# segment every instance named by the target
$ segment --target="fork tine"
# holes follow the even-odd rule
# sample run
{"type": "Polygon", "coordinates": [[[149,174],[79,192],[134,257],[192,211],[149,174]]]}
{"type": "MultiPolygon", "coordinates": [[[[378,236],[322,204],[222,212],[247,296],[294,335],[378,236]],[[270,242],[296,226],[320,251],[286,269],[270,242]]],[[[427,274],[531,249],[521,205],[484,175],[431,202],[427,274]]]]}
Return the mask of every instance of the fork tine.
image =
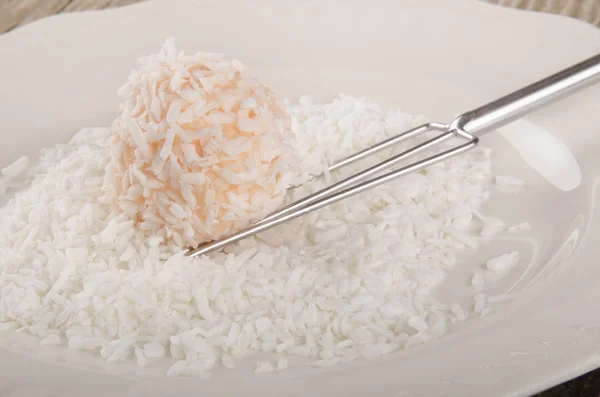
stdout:
{"type": "MultiPolygon", "coordinates": [[[[260,224],[271,220],[292,212],[309,204],[350,186],[373,175],[377,174],[422,151],[439,144],[451,138],[456,135],[454,131],[448,131],[409,149],[345,179],[286,206],[274,212],[255,224],[260,224]]],[[[397,143],[404,139],[408,136],[413,137],[433,129],[427,126],[430,124],[426,124],[391,138],[363,151],[349,157],[341,161],[346,165],[359,159],[367,157],[364,153],[369,152],[369,155],[384,149],[382,146],[388,147],[392,146],[392,142],[397,143]],[[379,146],[377,150],[370,150],[379,146]]]]}
{"type": "MultiPolygon", "coordinates": [[[[186,253],[190,257],[208,253],[281,224],[362,192],[370,189],[404,175],[418,171],[439,162],[474,148],[478,142],[478,138],[464,132],[448,131],[439,136],[389,159],[371,168],[375,168],[382,164],[387,163],[387,167],[391,166],[389,161],[408,152],[413,152],[417,148],[432,147],[433,143],[438,144],[453,136],[459,136],[470,140],[460,145],[380,176],[346,188],[340,191],[339,186],[336,193],[331,193],[330,188],[337,185],[333,185],[316,193],[320,198],[312,198],[309,202],[305,199],[292,204],[294,210],[277,213],[271,219],[260,222],[246,229],[231,235],[221,240],[208,243],[186,253]],[[327,191],[331,194],[322,196],[323,191],[327,191]],[[301,202],[303,206],[295,206],[301,202]]],[[[354,177],[349,177],[344,182],[354,177]]]]}
{"type": "Polygon", "coordinates": [[[329,167],[329,171],[333,171],[360,160],[378,152],[393,146],[403,141],[429,131],[447,131],[448,127],[447,125],[435,122],[431,122],[416,127],[391,137],[370,147],[360,151],[342,159],[336,161],[329,167]]]}

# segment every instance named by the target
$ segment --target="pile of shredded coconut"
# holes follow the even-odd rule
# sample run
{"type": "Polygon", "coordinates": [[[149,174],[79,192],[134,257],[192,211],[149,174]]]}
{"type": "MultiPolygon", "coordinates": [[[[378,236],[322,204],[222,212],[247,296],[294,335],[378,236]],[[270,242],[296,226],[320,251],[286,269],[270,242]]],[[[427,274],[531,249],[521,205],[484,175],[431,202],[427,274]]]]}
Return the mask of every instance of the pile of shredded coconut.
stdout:
{"type": "Polygon", "coordinates": [[[177,51],[171,38],[164,45],[160,53],[139,59],[140,68],[131,73],[128,82],[118,91],[124,101],[121,105],[122,114],[112,125],[112,161],[108,164],[103,189],[107,194],[104,199],[129,216],[138,228],[174,241],[181,247],[190,247],[235,232],[264,217],[281,205],[292,174],[290,168],[295,161],[289,118],[284,107],[268,88],[256,81],[239,61],[227,61],[221,54],[199,53],[192,55],[177,51]]]}
{"type": "MultiPolygon", "coordinates": [[[[105,168],[111,164],[111,130],[99,128],[81,130],[69,143],[43,150],[40,162],[24,175],[33,181],[0,210],[0,330],[22,330],[38,336],[43,344],[64,344],[71,348],[95,351],[110,362],[134,357],[141,366],[162,358],[173,361],[167,375],[196,375],[217,367],[232,368],[243,353],[268,352],[279,355],[278,362],[258,361],[256,372],[283,370],[288,366],[287,355],[304,356],[309,364],[324,366],[382,355],[429,341],[447,333],[451,323],[465,320],[467,308],[436,301],[433,291],[457,263],[457,254],[479,245],[481,230],[472,231],[480,207],[487,198],[491,172],[489,151],[478,149],[330,206],[228,247],[225,251],[194,258],[184,257],[178,243],[149,228],[138,228],[125,212],[116,215],[104,195],[105,168]]],[[[412,126],[417,120],[396,110],[386,112],[375,102],[349,97],[339,97],[329,104],[313,104],[309,97],[287,104],[300,163],[293,181],[305,184],[289,191],[286,201],[300,198],[343,176],[336,173],[311,180],[335,158],[343,157],[412,126]]],[[[488,262],[488,272],[504,271],[518,261],[518,254],[488,262]]],[[[473,299],[479,314],[487,302],[498,301],[479,293],[473,299]]],[[[353,173],[365,164],[346,167],[342,174],[353,173]]],[[[376,155],[380,161],[391,153],[387,152],[376,155]]],[[[472,283],[481,286],[480,273],[472,283]]]]}

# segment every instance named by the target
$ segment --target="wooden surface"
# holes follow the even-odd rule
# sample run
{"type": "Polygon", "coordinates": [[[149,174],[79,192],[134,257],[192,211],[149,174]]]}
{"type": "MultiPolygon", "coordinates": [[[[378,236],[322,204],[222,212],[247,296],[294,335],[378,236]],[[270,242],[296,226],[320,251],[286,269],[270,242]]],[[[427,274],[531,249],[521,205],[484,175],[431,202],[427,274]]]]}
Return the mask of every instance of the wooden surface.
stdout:
{"type": "MultiPolygon", "coordinates": [[[[145,0],[0,0],[0,33],[9,31],[40,18],[51,15],[68,12],[99,9],[127,5],[145,0]]],[[[482,0],[492,3],[512,7],[537,11],[554,13],[572,16],[594,24],[600,27],[600,0],[482,0]]],[[[536,395],[535,397],[600,397],[600,369],[598,369],[551,389],[536,395]]]]}
{"type": "MultiPolygon", "coordinates": [[[[101,9],[131,4],[145,0],[0,0],[0,33],[9,31],[17,27],[43,17],[60,13],[86,10],[101,9]]],[[[492,3],[512,7],[568,15],[587,21],[600,26],[600,0],[482,0],[492,3]]]]}

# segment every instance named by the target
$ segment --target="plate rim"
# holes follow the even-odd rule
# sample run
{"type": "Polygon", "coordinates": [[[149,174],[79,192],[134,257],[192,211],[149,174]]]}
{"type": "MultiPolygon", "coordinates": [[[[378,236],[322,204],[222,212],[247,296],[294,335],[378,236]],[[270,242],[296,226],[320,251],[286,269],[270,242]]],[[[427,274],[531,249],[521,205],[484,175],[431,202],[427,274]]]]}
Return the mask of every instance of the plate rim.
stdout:
{"type": "MultiPolygon", "coordinates": [[[[0,36],[0,50],[8,41],[19,40],[19,35],[28,35],[44,29],[49,29],[53,25],[67,23],[71,20],[83,18],[105,18],[129,15],[136,13],[140,7],[150,9],[166,4],[168,0],[152,0],[146,2],[134,4],[123,7],[105,10],[80,12],[71,14],[57,15],[34,22],[24,27],[19,28],[0,36]]],[[[461,7],[472,9],[480,7],[492,7],[503,13],[519,15],[527,15],[527,18],[535,18],[541,20],[546,20],[550,24],[550,20],[560,21],[563,27],[570,26],[574,29],[582,31],[589,28],[589,34],[600,38],[600,30],[590,23],[572,18],[568,16],[535,12],[504,7],[500,5],[485,3],[478,0],[465,0],[461,3],[453,6],[456,12],[461,12],[461,7]]],[[[552,380],[540,380],[528,388],[508,390],[506,396],[515,396],[536,392],[567,380],[572,377],[597,367],[600,365],[600,357],[596,352],[587,357],[583,357],[579,364],[562,369],[553,375],[552,380]]],[[[216,1],[186,0],[182,3],[208,5],[219,5],[216,1]]],[[[446,4],[441,0],[426,0],[431,4],[446,4]]],[[[272,3],[274,0],[259,0],[263,3],[272,3]]],[[[229,0],[228,4],[238,1],[242,4],[243,0],[229,0]]],[[[596,222],[600,220],[597,214],[593,217],[596,222]]],[[[404,3],[411,3],[408,0],[404,3]]],[[[326,0],[331,2],[334,0],[326,0]]]]}

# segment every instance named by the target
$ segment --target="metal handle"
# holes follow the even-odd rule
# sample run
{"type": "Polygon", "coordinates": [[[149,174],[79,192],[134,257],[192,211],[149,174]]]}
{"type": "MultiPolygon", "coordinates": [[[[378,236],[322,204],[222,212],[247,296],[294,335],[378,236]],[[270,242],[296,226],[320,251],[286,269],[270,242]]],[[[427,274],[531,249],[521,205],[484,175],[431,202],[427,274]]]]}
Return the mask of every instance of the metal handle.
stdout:
{"type": "Polygon", "coordinates": [[[600,76],[600,54],[599,54],[519,90],[478,108],[467,112],[460,116],[452,123],[451,127],[462,130],[468,133],[480,136],[501,127],[546,104],[561,98],[577,90],[594,83],[600,76]]]}

